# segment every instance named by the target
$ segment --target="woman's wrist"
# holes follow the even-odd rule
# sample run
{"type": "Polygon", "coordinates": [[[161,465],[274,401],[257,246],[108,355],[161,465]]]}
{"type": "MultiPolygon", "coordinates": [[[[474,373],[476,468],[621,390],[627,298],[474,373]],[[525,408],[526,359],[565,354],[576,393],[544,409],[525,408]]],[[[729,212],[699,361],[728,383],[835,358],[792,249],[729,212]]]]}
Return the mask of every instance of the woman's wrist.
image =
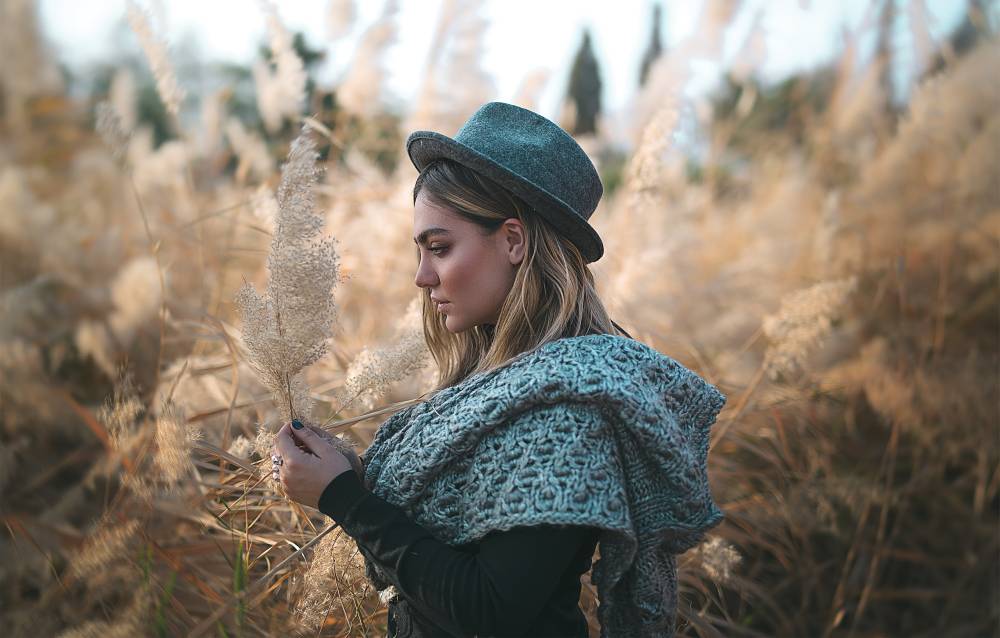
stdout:
{"type": "Polygon", "coordinates": [[[343,472],[332,479],[321,494],[318,504],[318,509],[336,522],[340,523],[349,515],[350,511],[370,493],[363,485],[356,471],[352,469],[343,472]]]}

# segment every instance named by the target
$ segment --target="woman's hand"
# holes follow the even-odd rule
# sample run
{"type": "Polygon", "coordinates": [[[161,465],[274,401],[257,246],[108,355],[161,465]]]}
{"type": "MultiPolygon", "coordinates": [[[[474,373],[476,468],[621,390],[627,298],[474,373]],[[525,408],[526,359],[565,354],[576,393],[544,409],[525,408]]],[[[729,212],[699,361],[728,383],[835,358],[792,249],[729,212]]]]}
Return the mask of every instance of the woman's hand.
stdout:
{"type": "Polygon", "coordinates": [[[332,434],[321,428],[310,424],[305,424],[306,428],[310,429],[333,445],[346,456],[349,460],[353,469],[358,473],[360,479],[364,481],[364,466],[359,457],[352,444],[348,441],[332,434]]]}
{"type": "Polygon", "coordinates": [[[353,471],[351,460],[340,451],[340,447],[328,441],[310,428],[293,429],[291,423],[285,423],[277,433],[272,453],[281,456],[282,464],[279,468],[281,482],[287,494],[292,500],[317,509],[319,498],[330,482],[345,471],[353,471]]]}

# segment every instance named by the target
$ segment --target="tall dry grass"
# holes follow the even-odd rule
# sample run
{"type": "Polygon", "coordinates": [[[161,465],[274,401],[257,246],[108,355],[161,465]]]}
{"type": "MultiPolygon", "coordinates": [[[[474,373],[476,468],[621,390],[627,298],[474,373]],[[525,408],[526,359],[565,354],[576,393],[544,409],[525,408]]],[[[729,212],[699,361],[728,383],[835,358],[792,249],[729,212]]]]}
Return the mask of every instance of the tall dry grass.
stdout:
{"type": "MultiPolygon", "coordinates": [[[[630,120],[635,142],[620,186],[592,217],[609,250],[592,269],[613,317],[635,336],[690,366],[733,398],[714,430],[709,476],[726,520],[704,544],[680,557],[681,636],[983,636],[997,627],[999,460],[997,441],[998,304],[1000,300],[1000,86],[994,81],[1000,47],[990,36],[916,87],[901,117],[886,109],[878,58],[859,71],[854,62],[861,33],[849,37],[826,105],[788,104],[801,133],[746,129],[765,98],[744,68],[737,76],[745,91],[730,118],[701,122],[707,109],[678,100],[691,58],[720,56],[721,36],[736,7],[708,2],[698,39],[681,44],[656,66],[630,120]],[[677,134],[693,125],[707,145],[700,179],[687,174],[677,134]]],[[[4,635],[384,635],[385,607],[365,579],[354,542],[322,516],[285,499],[270,480],[259,427],[288,417],[270,382],[246,354],[235,296],[245,282],[259,290],[292,285],[265,268],[282,215],[279,163],[291,142],[280,123],[297,120],[301,77],[276,6],[265,6],[274,58],[257,73],[263,132],[231,114],[223,93],[205,96],[202,118],[154,149],[151,131],[129,114],[129,81],[120,78],[94,129],[87,103],[72,101],[44,73],[34,79],[9,55],[1,64],[5,107],[0,148],[0,512],[0,632],[4,635]]],[[[410,239],[412,173],[405,159],[388,175],[347,140],[349,127],[377,121],[382,69],[377,63],[398,27],[392,2],[364,40],[365,53],[343,79],[349,109],[332,130],[313,119],[327,170],[311,192],[327,233],[338,240],[337,310],[325,356],[303,369],[300,400],[329,431],[365,447],[381,419],[431,386],[435,372],[420,336],[410,239]]],[[[404,121],[453,133],[475,103],[492,97],[478,61],[484,30],[475,2],[445,2],[419,98],[404,121]],[[459,74],[468,94],[444,81],[459,74]]],[[[133,17],[165,104],[184,107],[162,37],[133,17]]],[[[50,64],[30,12],[10,11],[24,53],[50,64]]],[[[596,592],[586,574],[581,600],[596,637],[596,592]]],[[[330,6],[333,34],[355,18],[344,2],[330,6]]],[[[580,140],[599,158],[609,139],[580,140]]]]}

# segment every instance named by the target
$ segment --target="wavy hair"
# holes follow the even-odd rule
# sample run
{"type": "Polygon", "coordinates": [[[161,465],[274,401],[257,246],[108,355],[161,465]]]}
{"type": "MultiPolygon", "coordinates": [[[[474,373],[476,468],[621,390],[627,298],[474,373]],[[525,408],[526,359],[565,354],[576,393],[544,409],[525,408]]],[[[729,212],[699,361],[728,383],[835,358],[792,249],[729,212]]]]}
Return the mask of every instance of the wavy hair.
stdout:
{"type": "Polygon", "coordinates": [[[447,331],[443,315],[434,310],[428,287],[423,289],[422,300],[423,331],[427,345],[440,370],[437,383],[430,394],[459,383],[471,375],[502,367],[515,357],[556,339],[589,334],[619,334],[633,338],[610,318],[596,290],[593,275],[578,248],[519,197],[488,178],[452,160],[438,159],[425,167],[416,180],[413,191],[414,205],[420,192],[435,205],[443,207],[479,226],[484,236],[492,235],[508,218],[517,218],[523,223],[526,237],[525,257],[518,268],[511,289],[501,307],[496,325],[478,325],[457,334],[447,331]]]}

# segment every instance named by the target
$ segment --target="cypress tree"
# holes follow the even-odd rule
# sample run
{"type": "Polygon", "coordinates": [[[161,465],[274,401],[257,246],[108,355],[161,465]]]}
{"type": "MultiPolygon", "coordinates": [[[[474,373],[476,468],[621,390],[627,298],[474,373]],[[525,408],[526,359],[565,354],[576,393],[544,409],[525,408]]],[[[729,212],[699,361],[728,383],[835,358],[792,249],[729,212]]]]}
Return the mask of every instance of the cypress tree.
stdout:
{"type": "Polygon", "coordinates": [[[585,29],[581,46],[576,55],[571,69],[568,92],[568,98],[573,104],[575,108],[575,119],[571,133],[575,135],[581,134],[596,133],[596,122],[601,110],[601,79],[597,61],[592,50],[589,29],[585,29]]]}
{"type": "Polygon", "coordinates": [[[643,56],[640,69],[639,80],[640,87],[644,86],[650,68],[662,52],[662,48],[660,32],[661,14],[661,6],[657,2],[653,8],[653,22],[650,42],[643,56]]]}

